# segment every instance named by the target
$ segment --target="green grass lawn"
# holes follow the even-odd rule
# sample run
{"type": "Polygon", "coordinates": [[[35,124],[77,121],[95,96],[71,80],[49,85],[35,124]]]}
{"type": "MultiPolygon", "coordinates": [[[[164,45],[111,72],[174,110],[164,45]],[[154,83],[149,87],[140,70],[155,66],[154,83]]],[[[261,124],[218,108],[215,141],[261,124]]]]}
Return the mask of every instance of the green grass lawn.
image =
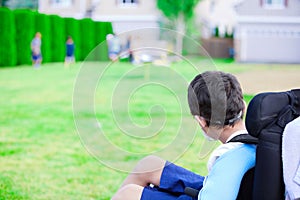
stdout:
{"type": "MultiPolygon", "coordinates": [[[[138,67],[125,63],[79,63],[67,69],[61,63],[45,64],[38,70],[28,66],[0,69],[0,121],[1,125],[0,134],[0,199],[109,199],[122,182],[127,173],[138,159],[149,154],[156,154],[201,174],[207,174],[205,165],[207,154],[218,144],[209,144],[205,143],[195,123],[189,113],[186,101],[186,88],[189,81],[199,72],[218,69],[233,72],[243,71],[253,69],[248,65],[240,65],[216,59],[214,64],[210,60],[191,58],[168,67],[162,67],[147,65],[138,67]]],[[[245,95],[247,102],[252,98],[252,94],[245,95]]]]}

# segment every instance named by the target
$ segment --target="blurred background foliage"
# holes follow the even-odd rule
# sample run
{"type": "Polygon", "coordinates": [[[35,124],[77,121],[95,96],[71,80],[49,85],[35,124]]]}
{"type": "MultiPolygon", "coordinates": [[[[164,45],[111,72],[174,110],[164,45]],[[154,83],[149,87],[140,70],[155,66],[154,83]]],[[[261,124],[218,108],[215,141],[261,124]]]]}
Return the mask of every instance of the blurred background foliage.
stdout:
{"type": "Polygon", "coordinates": [[[25,8],[36,9],[38,8],[38,0],[0,0],[0,6],[5,6],[10,8],[13,9],[25,8]]]}

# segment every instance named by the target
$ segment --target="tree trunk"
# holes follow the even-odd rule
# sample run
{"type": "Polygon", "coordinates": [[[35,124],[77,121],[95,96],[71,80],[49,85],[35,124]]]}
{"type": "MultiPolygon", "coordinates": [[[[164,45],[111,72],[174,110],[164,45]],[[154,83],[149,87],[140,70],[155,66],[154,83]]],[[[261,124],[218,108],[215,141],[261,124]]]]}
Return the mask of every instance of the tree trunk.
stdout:
{"type": "Polygon", "coordinates": [[[176,27],[176,32],[177,30],[176,37],[176,46],[175,50],[177,55],[181,56],[182,54],[183,44],[183,40],[185,33],[185,27],[184,18],[183,14],[180,14],[177,20],[176,27]]]}

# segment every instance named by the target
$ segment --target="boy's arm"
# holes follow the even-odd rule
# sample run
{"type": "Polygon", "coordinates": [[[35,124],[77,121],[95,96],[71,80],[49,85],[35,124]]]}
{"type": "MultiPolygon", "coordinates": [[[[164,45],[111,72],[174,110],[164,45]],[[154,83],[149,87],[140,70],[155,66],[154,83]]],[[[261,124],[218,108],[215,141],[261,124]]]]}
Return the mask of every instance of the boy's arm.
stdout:
{"type": "Polygon", "coordinates": [[[255,165],[255,146],[243,144],[242,146],[236,148],[231,150],[219,157],[208,176],[205,179],[203,187],[200,192],[198,198],[200,200],[231,200],[236,199],[239,191],[241,181],[245,173],[255,165]]]}

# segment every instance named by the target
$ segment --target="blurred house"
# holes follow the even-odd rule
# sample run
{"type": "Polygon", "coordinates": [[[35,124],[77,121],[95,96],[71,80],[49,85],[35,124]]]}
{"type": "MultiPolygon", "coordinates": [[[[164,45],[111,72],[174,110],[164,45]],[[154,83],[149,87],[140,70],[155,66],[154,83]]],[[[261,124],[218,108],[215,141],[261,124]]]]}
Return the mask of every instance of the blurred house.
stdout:
{"type": "Polygon", "coordinates": [[[43,0],[39,0],[39,3],[38,10],[40,13],[51,14],[56,14],[62,17],[71,17],[79,19],[84,18],[90,6],[91,6],[92,0],[46,0],[48,1],[43,0]]]}
{"type": "Polygon", "coordinates": [[[164,41],[159,41],[160,32],[159,31],[159,18],[161,17],[161,13],[156,6],[156,0],[46,0],[39,0],[39,12],[47,14],[56,14],[62,17],[71,17],[79,19],[84,18],[90,18],[96,21],[107,21],[112,23],[114,33],[118,35],[122,44],[128,43],[128,38],[131,38],[131,48],[139,48],[151,46],[156,46],[160,48],[166,46],[164,41]]]}
{"type": "Polygon", "coordinates": [[[63,17],[72,17],[80,19],[83,18],[88,17],[96,21],[107,21],[112,22],[114,30],[116,34],[140,28],[151,27],[158,27],[158,19],[161,13],[156,9],[156,0],[46,0],[39,0],[39,12],[49,14],[55,14],[59,15],[63,17]]]}
{"type": "Polygon", "coordinates": [[[92,19],[100,21],[112,21],[114,26],[114,30],[118,33],[120,32],[127,31],[139,28],[152,27],[158,27],[158,20],[160,13],[156,7],[156,0],[105,0],[107,1],[102,0],[99,4],[95,9],[92,15],[92,19]]]}
{"type": "Polygon", "coordinates": [[[225,37],[226,33],[230,35],[231,34],[232,34],[236,25],[237,19],[235,8],[233,7],[243,0],[203,0],[197,5],[196,10],[197,22],[202,24],[202,37],[206,39],[216,35],[216,27],[218,30],[218,36],[221,37],[225,37]]]}
{"type": "Polygon", "coordinates": [[[224,58],[233,57],[233,35],[237,20],[236,12],[233,8],[242,0],[203,0],[197,5],[196,10],[197,22],[202,25],[201,32],[201,42],[202,46],[209,55],[209,56],[219,58],[224,58]]]}
{"type": "Polygon", "coordinates": [[[202,45],[212,57],[227,57],[234,53],[235,59],[241,62],[258,62],[281,63],[300,63],[300,0],[204,0],[197,6],[197,15],[200,23],[202,23],[202,45]],[[227,38],[225,38],[233,32],[233,41],[227,38]],[[232,50],[234,46],[234,52],[232,50]]]}
{"type": "Polygon", "coordinates": [[[284,63],[300,63],[300,0],[245,0],[236,7],[237,15],[237,21],[235,35],[235,57],[237,61],[246,62],[261,62],[284,63]]]}

